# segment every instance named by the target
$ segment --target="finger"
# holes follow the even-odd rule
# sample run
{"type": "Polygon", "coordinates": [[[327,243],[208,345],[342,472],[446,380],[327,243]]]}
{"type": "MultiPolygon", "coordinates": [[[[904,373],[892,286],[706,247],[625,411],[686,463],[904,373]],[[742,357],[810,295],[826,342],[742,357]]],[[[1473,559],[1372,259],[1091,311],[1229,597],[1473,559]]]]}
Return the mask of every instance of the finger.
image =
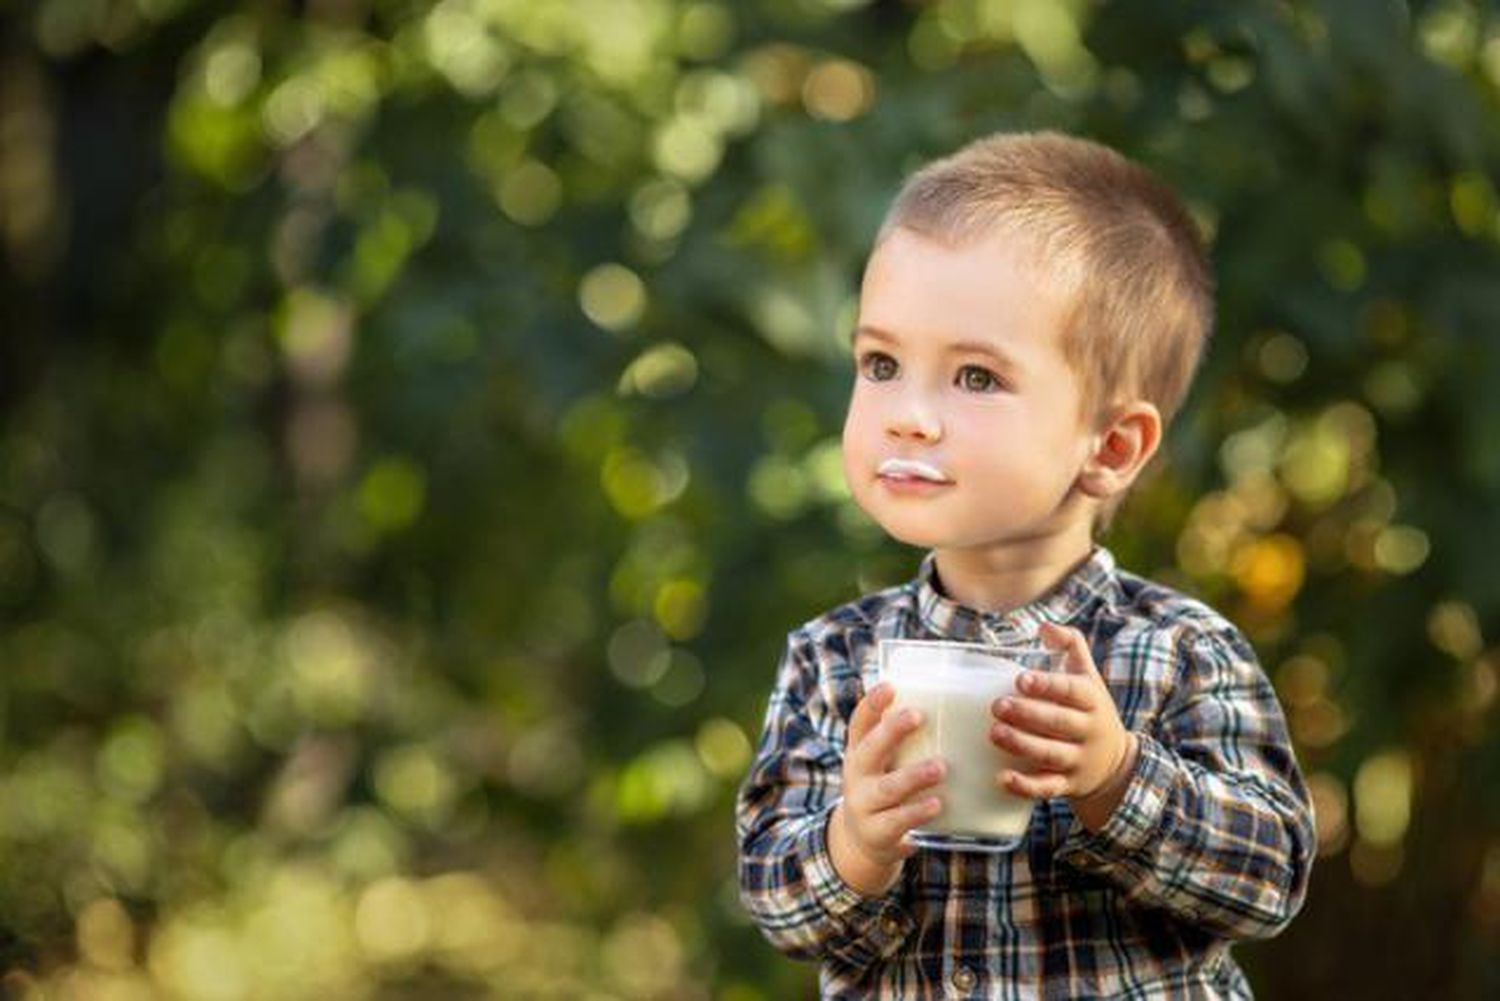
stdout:
{"type": "Polygon", "coordinates": [[[942,800],[936,796],[924,796],[893,808],[876,813],[872,819],[871,828],[874,836],[883,844],[896,845],[912,829],[930,821],[939,815],[942,809],[942,800]]]}
{"type": "Polygon", "coordinates": [[[1051,623],[1043,623],[1039,630],[1043,644],[1063,654],[1061,669],[1064,674],[1092,674],[1097,673],[1087,641],[1081,632],[1075,628],[1061,626],[1051,623]]]}
{"type": "Polygon", "coordinates": [[[883,772],[902,740],[921,726],[923,717],[919,710],[908,706],[897,712],[886,712],[851,754],[851,760],[859,771],[866,774],[883,772]]]}
{"type": "Polygon", "coordinates": [[[999,747],[1043,770],[1058,771],[1071,771],[1076,768],[1081,754],[1081,747],[1078,743],[1056,740],[1031,734],[1005,723],[997,723],[990,729],[991,740],[999,747]]]}
{"type": "Polygon", "coordinates": [[[999,774],[997,781],[1002,789],[1016,795],[1039,799],[1065,796],[1069,793],[1070,785],[1067,777],[1059,774],[1046,772],[1026,773],[1008,769],[999,774]]]}
{"type": "Polygon", "coordinates": [[[894,690],[890,684],[882,682],[873,686],[857,704],[850,720],[848,742],[850,748],[857,746],[880,719],[885,709],[890,703],[894,695],[894,690]]]}
{"type": "Polygon", "coordinates": [[[870,800],[870,809],[876,811],[896,806],[910,799],[923,790],[940,783],[947,774],[946,764],[940,759],[930,759],[883,774],[874,784],[874,792],[870,800]]]}
{"type": "Polygon", "coordinates": [[[1086,713],[1049,701],[1016,696],[1008,696],[996,700],[992,707],[992,713],[997,719],[1033,733],[1068,740],[1082,740],[1088,732],[1090,719],[1086,713]]]}
{"type": "Polygon", "coordinates": [[[1031,671],[1021,672],[1017,679],[1017,691],[1035,699],[1043,699],[1087,712],[1095,709],[1098,681],[1078,674],[1031,671]]]}

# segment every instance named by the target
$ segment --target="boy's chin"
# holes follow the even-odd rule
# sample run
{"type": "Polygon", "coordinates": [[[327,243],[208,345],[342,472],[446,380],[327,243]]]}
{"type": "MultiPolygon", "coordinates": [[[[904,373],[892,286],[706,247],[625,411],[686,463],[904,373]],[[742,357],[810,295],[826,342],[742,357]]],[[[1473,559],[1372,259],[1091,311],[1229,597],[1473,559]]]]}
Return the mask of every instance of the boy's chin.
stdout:
{"type": "Polygon", "coordinates": [[[881,526],[890,537],[904,544],[924,549],[949,547],[955,543],[950,534],[928,526],[913,525],[890,519],[877,519],[881,526]]]}
{"type": "Polygon", "coordinates": [[[955,525],[932,524],[933,519],[922,520],[885,517],[875,519],[889,537],[901,543],[921,549],[954,550],[980,549],[1005,544],[1009,536],[1002,532],[998,534],[984,531],[955,531],[955,525]]]}
{"type": "Polygon", "coordinates": [[[925,549],[961,548],[973,544],[973,540],[963,533],[955,533],[952,516],[940,517],[938,512],[929,510],[921,512],[894,510],[879,503],[859,503],[862,510],[894,540],[910,546],[925,549]]]}

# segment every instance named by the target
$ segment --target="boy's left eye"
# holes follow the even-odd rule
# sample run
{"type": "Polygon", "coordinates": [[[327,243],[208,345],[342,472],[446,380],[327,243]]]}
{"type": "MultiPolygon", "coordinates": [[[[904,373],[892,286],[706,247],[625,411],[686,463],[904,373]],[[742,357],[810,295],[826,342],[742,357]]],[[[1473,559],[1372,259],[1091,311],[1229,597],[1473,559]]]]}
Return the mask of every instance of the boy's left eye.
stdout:
{"type": "Polygon", "coordinates": [[[960,371],[960,378],[965,388],[973,391],[984,392],[992,388],[1001,388],[1001,383],[992,371],[979,366],[973,365],[966,365],[960,371]]]}

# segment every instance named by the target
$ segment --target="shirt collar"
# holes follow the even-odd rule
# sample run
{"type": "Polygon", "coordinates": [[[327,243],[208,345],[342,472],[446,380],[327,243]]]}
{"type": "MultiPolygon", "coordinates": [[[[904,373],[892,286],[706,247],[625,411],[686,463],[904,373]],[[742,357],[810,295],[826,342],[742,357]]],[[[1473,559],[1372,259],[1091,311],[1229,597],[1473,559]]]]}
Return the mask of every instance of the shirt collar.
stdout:
{"type": "Polygon", "coordinates": [[[936,551],[930,550],[923,558],[913,585],[919,619],[926,630],[939,638],[994,643],[1032,641],[1042,621],[1064,624],[1083,619],[1100,605],[1110,603],[1118,588],[1115,559],[1107,548],[1096,546],[1087,558],[1072,570],[1053,588],[1029,603],[1002,613],[975,609],[952,598],[943,592],[936,568],[936,551]]]}

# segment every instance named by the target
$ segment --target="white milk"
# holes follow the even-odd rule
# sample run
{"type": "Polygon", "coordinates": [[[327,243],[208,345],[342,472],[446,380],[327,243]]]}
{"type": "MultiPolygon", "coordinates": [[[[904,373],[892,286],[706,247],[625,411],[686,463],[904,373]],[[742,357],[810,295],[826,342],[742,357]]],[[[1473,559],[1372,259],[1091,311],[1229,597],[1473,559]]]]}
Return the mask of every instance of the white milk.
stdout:
{"type": "Polygon", "coordinates": [[[947,778],[935,791],[944,802],[942,812],[912,835],[916,843],[945,848],[1003,851],[1017,847],[1028,828],[1035,800],[1009,793],[996,782],[1001,770],[1018,767],[1015,759],[990,741],[989,732],[996,721],[990,708],[997,698],[1014,692],[1016,679],[1023,669],[1047,670],[1056,655],[1039,647],[1010,650],[936,641],[888,640],[881,643],[881,679],[892,683],[895,695],[890,713],[909,706],[922,711],[924,724],[906,738],[898,748],[894,764],[899,767],[938,756],[948,764],[947,778]]]}

